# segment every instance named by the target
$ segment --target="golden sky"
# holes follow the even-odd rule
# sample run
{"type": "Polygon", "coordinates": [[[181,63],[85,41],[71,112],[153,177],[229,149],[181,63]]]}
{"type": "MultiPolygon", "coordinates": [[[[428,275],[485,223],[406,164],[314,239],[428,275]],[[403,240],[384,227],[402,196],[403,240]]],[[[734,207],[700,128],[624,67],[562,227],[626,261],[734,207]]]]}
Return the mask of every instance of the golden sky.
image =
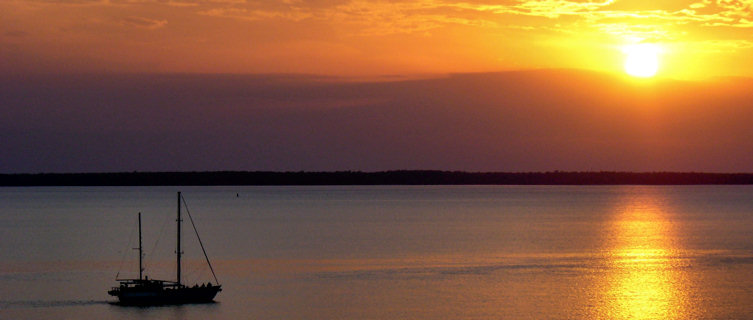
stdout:
{"type": "Polygon", "coordinates": [[[43,73],[158,72],[201,73],[297,73],[358,76],[425,74],[456,72],[480,72],[552,68],[570,68],[621,73],[625,56],[623,46],[638,43],[654,43],[660,47],[659,76],[678,79],[699,79],[723,76],[753,77],[753,0],[638,1],[634,0],[593,1],[545,0],[437,0],[391,1],[340,0],[330,1],[264,0],[2,0],[0,4],[0,72],[7,74],[43,73]]]}

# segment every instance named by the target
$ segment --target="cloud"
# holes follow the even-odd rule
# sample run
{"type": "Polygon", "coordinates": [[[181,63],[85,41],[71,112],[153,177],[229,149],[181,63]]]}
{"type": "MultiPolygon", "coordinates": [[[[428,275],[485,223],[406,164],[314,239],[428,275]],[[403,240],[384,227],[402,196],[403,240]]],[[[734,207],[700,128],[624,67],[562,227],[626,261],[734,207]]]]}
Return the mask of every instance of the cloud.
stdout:
{"type": "Polygon", "coordinates": [[[551,18],[557,18],[563,15],[581,15],[584,13],[596,11],[600,8],[610,4],[614,1],[609,0],[602,2],[582,2],[562,0],[529,0],[510,7],[513,8],[515,13],[551,18]]]}
{"type": "Polygon", "coordinates": [[[745,28],[753,28],[753,21],[749,20],[745,18],[743,18],[739,20],[737,24],[733,25],[736,27],[745,28]]]}
{"type": "Polygon", "coordinates": [[[330,24],[357,35],[423,34],[439,28],[455,25],[462,25],[486,29],[510,28],[519,30],[547,28],[565,32],[576,27],[582,30],[601,31],[608,29],[614,31],[627,24],[653,26],[656,32],[666,32],[661,38],[668,39],[679,37],[661,29],[668,30],[673,26],[689,25],[695,28],[716,28],[720,27],[753,28],[752,0],[704,0],[680,5],[663,3],[638,5],[627,0],[582,1],[566,0],[519,0],[490,3],[486,1],[449,1],[430,0],[408,1],[385,1],[355,0],[336,2],[308,1],[292,1],[237,2],[230,1],[214,2],[203,1],[202,15],[259,21],[268,20],[285,20],[296,22],[308,19],[330,24]],[[556,29],[552,24],[530,19],[547,19],[559,25],[556,29]],[[610,23],[614,24],[615,28],[603,28],[610,23]]]}
{"type": "Polygon", "coordinates": [[[109,2],[106,0],[28,0],[24,2],[28,2],[33,3],[54,4],[71,5],[94,4],[105,4],[109,2]]]}
{"type": "Polygon", "coordinates": [[[701,41],[689,42],[689,45],[692,46],[694,51],[712,53],[727,53],[736,50],[746,49],[753,48],[753,41],[749,40],[742,40],[734,39],[732,40],[707,40],[701,41]]]}
{"type": "Polygon", "coordinates": [[[378,35],[408,33],[422,33],[449,23],[468,23],[467,19],[447,15],[437,10],[438,6],[429,1],[403,2],[380,2],[376,3],[367,1],[353,1],[330,9],[323,13],[325,16],[360,29],[360,33],[366,35],[378,35]]]}
{"type": "Polygon", "coordinates": [[[753,5],[753,1],[749,0],[716,0],[716,6],[723,9],[722,13],[725,15],[730,16],[748,17],[752,15],[751,8],[753,5]]]}
{"type": "MultiPolygon", "coordinates": [[[[391,72],[438,72],[562,66],[604,69],[606,64],[575,62],[571,57],[587,55],[585,47],[598,50],[623,44],[627,41],[658,41],[671,45],[710,40],[738,41],[747,40],[753,28],[750,0],[697,0],[662,2],[647,2],[639,0],[368,0],[16,0],[0,4],[0,19],[7,25],[0,33],[10,30],[28,30],[27,43],[65,45],[82,52],[81,56],[102,56],[107,62],[116,58],[102,49],[122,44],[124,48],[155,45],[156,41],[137,29],[161,29],[170,35],[164,39],[170,49],[190,48],[183,61],[161,57],[142,57],[137,53],[121,56],[120,60],[140,59],[165,66],[165,70],[186,69],[219,72],[329,72],[335,70],[362,68],[368,72],[385,67],[391,72]],[[341,60],[336,52],[324,50],[333,45],[348,49],[347,59],[354,67],[318,67],[306,69],[308,64],[324,65],[307,53],[314,51],[331,60],[341,60]],[[584,50],[571,50],[574,55],[557,54],[545,59],[543,51],[583,45],[584,50]],[[304,46],[307,50],[277,50],[287,44],[314,43],[323,44],[304,46]],[[239,62],[237,69],[228,62],[235,59],[239,62]],[[214,63],[217,56],[225,57],[222,63],[214,63]],[[536,51],[534,57],[519,52],[536,51]],[[118,32],[117,38],[107,35],[118,32]],[[35,23],[45,18],[45,24],[35,23]]],[[[6,41],[23,42],[6,34],[6,41]]],[[[718,49],[731,49],[720,45],[718,49]]]]}
{"type": "Polygon", "coordinates": [[[167,20],[159,20],[141,17],[136,17],[132,16],[128,17],[122,19],[123,24],[129,26],[148,29],[158,29],[163,27],[168,24],[167,20]]]}
{"type": "Polygon", "coordinates": [[[168,1],[168,3],[166,3],[170,6],[179,7],[194,7],[199,6],[199,3],[194,1],[168,1]]]}
{"type": "Polygon", "coordinates": [[[314,16],[310,13],[295,9],[280,11],[282,10],[272,10],[252,9],[229,7],[231,8],[215,8],[198,12],[199,14],[216,17],[233,18],[237,19],[254,21],[275,19],[279,19],[293,21],[300,21],[314,16]]]}
{"type": "Polygon", "coordinates": [[[602,26],[617,20],[617,25],[627,23],[661,25],[669,28],[675,25],[690,25],[700,28],[716,28],[720,27],[753,28],[752,0],[705,0],[683,3],[648,3],[625,0],[582,1],[578,0],[509,0],[498,2],[482,0],[425,0],[403,1],[366,0],[317,1],[289,0],[251,1],[243,0],[21,0],[36,3],[64,5],[94,5],[195,7],[198,15],[254,21],[284,21],[297,22],[309,20],[332,25],[351,34],[362,35],[423,34],[446,26],[461,25],[487,29],[508,28],[520,30],[542,27],[552,27],[547,23],[526,18],[551,20],[560,24],[563,31],[574,27],[589,30],[589,24],[602,26]]]}
{"type": "Polygon", "coordinates": [[[501,10],[503,6],[475,6],[463,3],[444,3],[432,0],[416,1],[378,1],[355,0],[351,1],[321,3],[308,1],[285,1],[257,3],[248,3],[244,5],[216,6],[200,11],[204,15],[254,21],[267,20],[287,20],[295,22],[309,19],[341,26],[352,34],[365,35],[381,35],[419,33],[450,25],[465,25],[481,27],[497,27],[498,23],[492,14],[498,13],[493,10],[501,10]]]}
{"type": "Polygon", "coordinates": [[[26,37],[28,34],[29,33],[24,31],[18,30],[13,30],[9,31],[7,31],[3,34],[7,37],[18,38],[26,37]]]}

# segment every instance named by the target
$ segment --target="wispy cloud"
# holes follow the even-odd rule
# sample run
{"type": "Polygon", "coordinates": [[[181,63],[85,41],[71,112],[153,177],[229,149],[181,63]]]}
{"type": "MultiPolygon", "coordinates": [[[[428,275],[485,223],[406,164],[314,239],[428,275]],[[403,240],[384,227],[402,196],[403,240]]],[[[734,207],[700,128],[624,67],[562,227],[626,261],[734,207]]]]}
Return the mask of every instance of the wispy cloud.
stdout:
{"type": "Polygon", "coordinates": [[[7,31],[3,33],[6,37],[20,38],[23,37],[28,36],[28,32],[23,31],[19,30],[10,30],[12,31],[7,31]]]}
{"type": "Polygon", "coordinates": [[[156,29],[164,27],[169,22],[166,20],[159,20],[141,17],[135,17],[126,17],[121,21],[126,25],[131,26],[148,29],[156,29]]]}
{"type": "MultiPolygon", "coordinates": [[[[753,28],[752,0],[706,0],[688,3],[671,10],[656,5],[655,10],[645,5],[639,10],[617,9],[624,0],[584,1],[564,0],[521,0],[490,3],[483,1],[450,1],[431,0],[409,1],[382,1],[354,0],[338,2],[298,1],[282,1],[248,2],[228,0],[192,2],[203,7],[200,13],[209,16],[251,20],[281,20],[298,21],[309,19],[336,25],[347,25],[352,33],[364,35],[384,35],[406,33],[423,33],[446,26],[463,25],[485,28],[499,28],[526,29],[551,27],[551,23],[523,19],[527,17],[534,19],[542,18],[558,22],[563,30],[576,25],[582,28],[595,26],[594,30],[615,30],[628,24],[638,25],[643,24],[670,26],[677,25],[691,25],[702,28],[730,27],[743,28],[753,28]],[[604,28],[608,24],[614,24],[614,28],[604,28]]],[[[671,37],[665,34],[664,38],[671,37]]]]}
{"type": "Polygon", "coordinates": [[[303,10],[292,8],[288,10],[273,10],[253,9],[233,7],[220,7],[201,11],[198,14],[216,17],[221,17],[255,21],[264,20],[278,19],[294,21],[301,21],[301,20],[314,17],[312,13],[303,11],[303,10]]]}
{"type": "Polygon", "coordinates": [[[654,8],[645,4],[639,9],[617,9],[628,0],[581,1],[573,0],[510,0],[492,3],[482,0],[427,0],[405,1],[364,0],[322,1],[284,0],[258,1],[242,0],[20,0],[32,3],[66,5],[157,5],[179,7],[194,7],[199,15],[256,21],[273,20],[286,20],[296,22],[308,19],[334,24],[347,24],[354,33],[370,35],[405,33],[422,33],[449,25],[465,25],[486,28],[508,27],[518,29],[543,25],[514,17],[542,18],[561,21],[564,28],[577,21],[603,25],[617,19],[621,20],[618,24],[631,20],[638,22],[650,20],[667,24],[694,24],[709,28],[722,27],[753,28],[753,0],[713,0],[689,1],[669,11],[663,3],[657,3],[654,8]]]}

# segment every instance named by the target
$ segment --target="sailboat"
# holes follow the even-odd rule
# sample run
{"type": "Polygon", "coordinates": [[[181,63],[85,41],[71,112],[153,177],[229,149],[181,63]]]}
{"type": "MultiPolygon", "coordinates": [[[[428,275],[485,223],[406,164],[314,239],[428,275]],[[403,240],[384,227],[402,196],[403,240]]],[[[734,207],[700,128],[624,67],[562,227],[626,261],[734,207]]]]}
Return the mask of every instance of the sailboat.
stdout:
{"type": "MultiPolygon", "coordinates": [[[[217,293],[222,290],[218,282],[200,238],[196,232],[197,237],[216,284],[211,283],[190,286],[183,283],[181,277],[181,257],[182,253],[181,246],[181,206],[182,196],[178,191],[177,221],[176,280],[166,280],[150,279],[142,274],[144,270],[142,261],[143,253],[141,231],[141,214],[138,215],[139,225],[139,279],[116,279],[120,284],[116,287],[112,287],[108,294],[117,297],[120,305],[154,305],[200,303],[207,303],[212,302],[217,293]]],[[[187,210],[192,226],[196,229],[190,214],[187,210]]]]}

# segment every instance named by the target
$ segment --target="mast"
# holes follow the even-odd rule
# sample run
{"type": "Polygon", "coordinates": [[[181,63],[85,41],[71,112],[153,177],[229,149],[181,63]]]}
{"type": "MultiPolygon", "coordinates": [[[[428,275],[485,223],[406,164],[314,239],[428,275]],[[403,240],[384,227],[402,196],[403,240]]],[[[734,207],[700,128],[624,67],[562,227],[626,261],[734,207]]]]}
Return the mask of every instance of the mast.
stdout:
{"type": "Polygon", "coordinates": [[[142,259],[143,259],[142,235],[141,222],[141,212],[139,212],[138,215],[139,238],[139,249],[138,247],[139,253],[139,280],[142,280],[143,272],[144,271],[142,259]]]}
{"type": "Polygon", "coordinates": [[[181,236],[181,192],[178,192],[177,195],[177,248],[176,252],[177,258],[177,272],[176,281],[179,286],[181,282],[181,236]]]}

